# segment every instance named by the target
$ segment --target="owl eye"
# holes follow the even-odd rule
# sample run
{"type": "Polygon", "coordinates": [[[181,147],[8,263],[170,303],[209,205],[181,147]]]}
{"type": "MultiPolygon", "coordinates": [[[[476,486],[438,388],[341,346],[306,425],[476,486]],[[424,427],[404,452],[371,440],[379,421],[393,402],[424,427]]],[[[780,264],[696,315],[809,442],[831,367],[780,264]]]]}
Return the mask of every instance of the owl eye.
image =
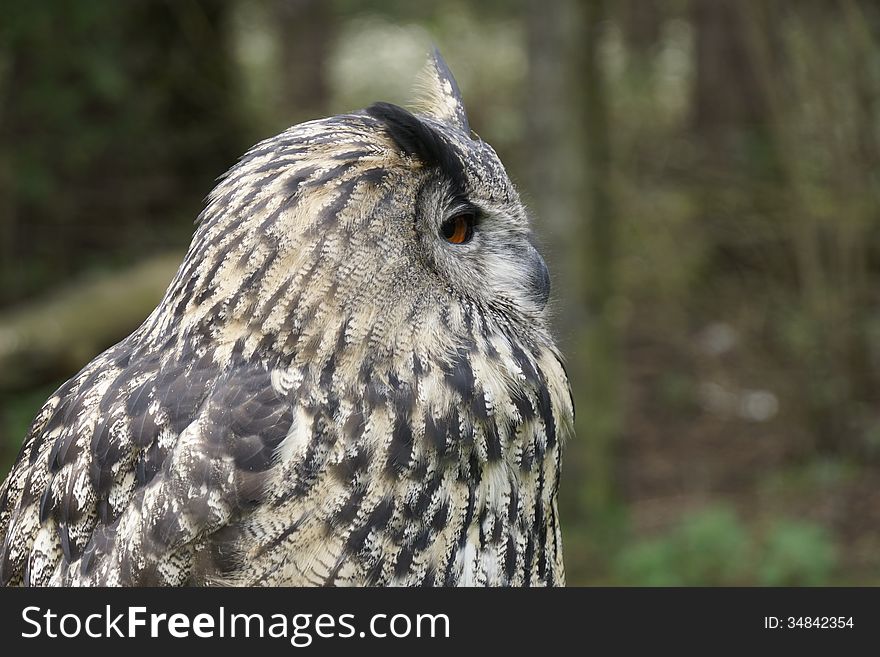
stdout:
{"type": "Polygon", "coordinates": [[[454,244],[463,244],[469,242],[473,235],[473,229],[475,221],[475,213],[467,212],[458,214],[446,220],[442,225],[440,231],[441,236],[448,242],[454,244]]]}

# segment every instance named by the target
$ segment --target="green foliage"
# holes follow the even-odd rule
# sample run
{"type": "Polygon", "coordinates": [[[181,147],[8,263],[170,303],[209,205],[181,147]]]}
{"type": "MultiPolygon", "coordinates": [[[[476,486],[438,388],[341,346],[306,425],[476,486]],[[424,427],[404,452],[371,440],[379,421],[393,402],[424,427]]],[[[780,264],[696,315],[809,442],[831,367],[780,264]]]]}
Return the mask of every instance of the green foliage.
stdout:
{"type": "Polygon", "coordinates": [[[763,536],[748,526],[727,506],[714,506],[685,518],[679,525],[660,537],[635,542],[623,549],[614,561],[613,570],[622,583],[634,585],[659,586],[743,585],[827,585],[837,563],[836,549],[827,531],[819,525],[776,518],[763,536]]]}
{"type": "Polygon", "coordinates": [[[772,526],[761,546],[761,555],[756,574],[760,584],[774,586],[808,585],[813,586],[827,584],[836,564],[836,549],[827,532],[823,527],[813,524],[788,520],[782,520],[772,526]]]}
{"type": "Polygon", "coordinates": [[[735,514],[727,507],[715,507],[684,519],[680,525],[665,536],[635,543],[621,552],[615,564],[615,569],[622,581],[631,584],[654,586],[703,585],[708,584],[734,584],[741,580],[743,573],[743,556],[749,544],[748,534],[735,514]]]}

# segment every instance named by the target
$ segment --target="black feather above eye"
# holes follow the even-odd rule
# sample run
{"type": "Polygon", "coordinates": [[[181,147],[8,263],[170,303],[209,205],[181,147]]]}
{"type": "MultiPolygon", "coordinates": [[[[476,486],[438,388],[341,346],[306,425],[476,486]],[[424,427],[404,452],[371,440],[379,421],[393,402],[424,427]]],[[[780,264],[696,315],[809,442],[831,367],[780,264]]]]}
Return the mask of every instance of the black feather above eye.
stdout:
{"type": "Polygon", "coordinates": [[[454,148],[442,134],[407,110],[394,104],[381,102],[372,105],[366,109],[366,113],[382,123],[390,136],[401,150],[406,154],[416,158],[427,166],[438,168],[458,190],[464,189],[465,177],[462,163],[454,148]]]}

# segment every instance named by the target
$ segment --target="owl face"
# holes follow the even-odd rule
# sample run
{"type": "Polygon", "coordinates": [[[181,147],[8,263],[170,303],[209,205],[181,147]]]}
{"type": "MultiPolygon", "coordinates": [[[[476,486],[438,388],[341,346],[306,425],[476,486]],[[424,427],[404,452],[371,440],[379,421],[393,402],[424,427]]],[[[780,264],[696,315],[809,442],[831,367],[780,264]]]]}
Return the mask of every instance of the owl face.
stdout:
{"type": "MultiPolygon", "coordinates": [[[[425,177],[415,195],[413,214],[415,228],[425,260],[423,267],[435,270],[457,293],[501,314],[509,313],[533,322],[546,305],[549,293],[549,275],[543,259],[533,244],[527,213],[494,150],[483,141],[473,139],[456,127],[430,120],[400,114],[402,120],[419,121],[442,137],[438,147],[449,150],[439,162],[448,162],[425,177]]],[[[393,137],[397,126],[393,122],[390,131],[393,137]]]]}

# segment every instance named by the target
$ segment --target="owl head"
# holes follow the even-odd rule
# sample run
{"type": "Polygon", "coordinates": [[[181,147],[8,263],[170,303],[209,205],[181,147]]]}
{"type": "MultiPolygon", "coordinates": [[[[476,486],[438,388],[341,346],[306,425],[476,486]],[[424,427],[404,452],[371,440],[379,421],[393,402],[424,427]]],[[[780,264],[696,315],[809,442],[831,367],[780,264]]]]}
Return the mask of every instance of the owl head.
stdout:
{"type": "Polygon", "coordinates": [[[219,356],[270,352],[312,363],[329,360],[347,345],[363,348],[355,362],[405,354],[410,363],[421,353],[429,359],[472,347],[475,334],[501,333],[541,345],[550,344],[543,313],[550,289],[547,267],[535,247],[527,213],[494,149],[471,132],[457,82],[437,52],[428,59],[421,81],[421,99],[416,112],[388,103],[377,103],[363,110],[301,124],[256,145],[228,172],[209,197],[187,257],[150,327],[154,337],[173,326],[192,348],[202,339],[226,346],[219,356]]]}

